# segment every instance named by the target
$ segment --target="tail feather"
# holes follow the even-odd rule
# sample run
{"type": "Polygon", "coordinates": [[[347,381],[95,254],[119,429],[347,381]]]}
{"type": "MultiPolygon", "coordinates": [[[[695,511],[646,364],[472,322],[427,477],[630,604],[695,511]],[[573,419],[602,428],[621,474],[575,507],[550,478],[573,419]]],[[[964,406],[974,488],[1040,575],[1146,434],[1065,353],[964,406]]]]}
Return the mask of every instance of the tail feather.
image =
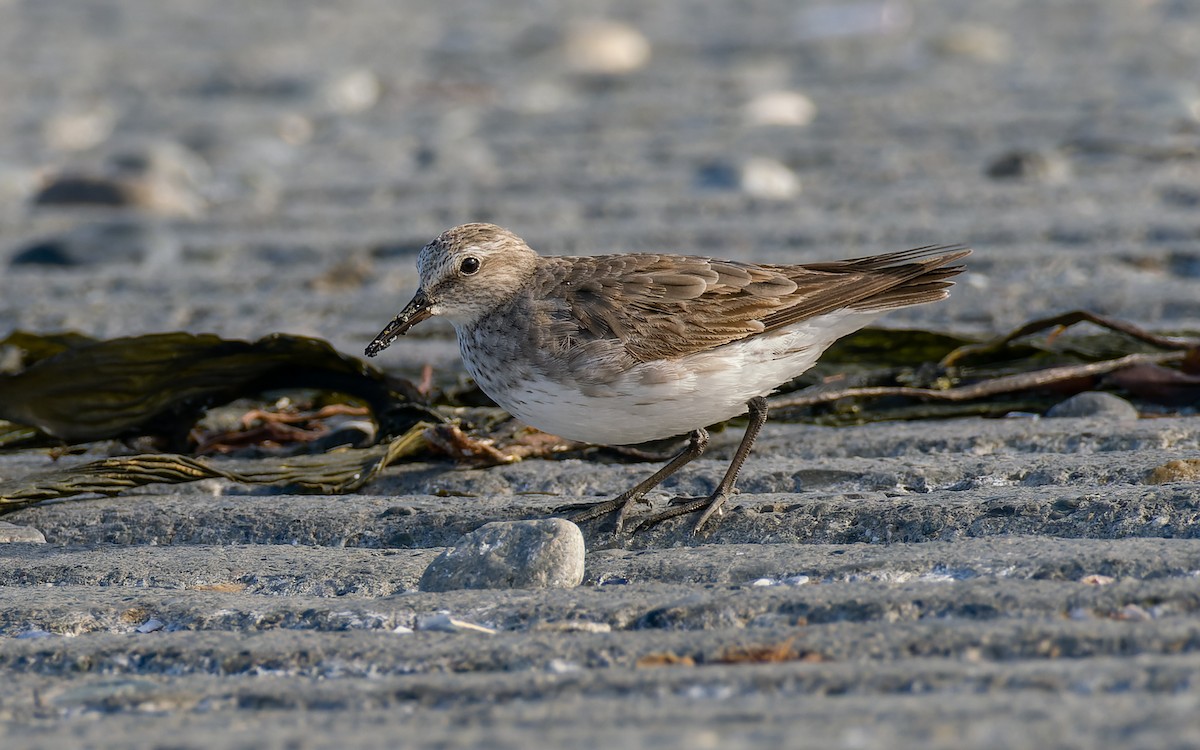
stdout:
{"type": "Polygon", "coordinates": [[[898,270],[904,266],[913,265],[923,266],[930,269],[942,267],[972,253],[970,249],[960,244],[946,244],[925,246],[908,250],[831,262],[804,264],[807,268],[820,271],[824,270],[844,272],[850,268],[855,270],[868,271],[898,270]]]}
{"type": "Polygon", "coordinates": [[[891,274],[897,274],[901,280],[897,283],[854,304],[853,309],[864,311],[882,311],[937,301],[946,298],[953,283],[952,278],[962,272],[965,267],[961,265],[951,266],[946,265],[969,254],[971,250],[957,245],[951,245],[917,249],[862,260],[872,264],[871,270],[891,274]],[[929,253],[940,253],[931,257],[929,253]],[[879,265],[874,265],[874,261],[880,261],[879,265]]]}

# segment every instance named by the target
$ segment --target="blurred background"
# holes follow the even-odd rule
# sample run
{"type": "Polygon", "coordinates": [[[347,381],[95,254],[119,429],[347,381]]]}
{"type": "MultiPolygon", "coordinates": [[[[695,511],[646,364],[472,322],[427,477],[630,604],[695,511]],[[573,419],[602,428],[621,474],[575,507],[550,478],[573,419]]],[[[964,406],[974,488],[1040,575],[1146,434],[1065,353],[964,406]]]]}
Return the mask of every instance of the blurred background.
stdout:
{"type": "Polygon", "coordinates": [[[955,241],[975,246],[970,273],[949,302],[892,315],[888,322],[979,332],[998,332],[1037,315],[1081,307],[1159,328],[1200,328],[1200,3],[1183,0],[767,0],[528,2],[354,0],[225,2],[110,0],[0,0],[0,332],[78,330],[98,337],[180,329],[249,338],[282,331],[325,337],[356,353],[399,308],[415,285],[414,253],[442,229],[467,221],[491,221],[515,230],[543,254],[664,251],[782,262],[824,260],[955,241]]]}

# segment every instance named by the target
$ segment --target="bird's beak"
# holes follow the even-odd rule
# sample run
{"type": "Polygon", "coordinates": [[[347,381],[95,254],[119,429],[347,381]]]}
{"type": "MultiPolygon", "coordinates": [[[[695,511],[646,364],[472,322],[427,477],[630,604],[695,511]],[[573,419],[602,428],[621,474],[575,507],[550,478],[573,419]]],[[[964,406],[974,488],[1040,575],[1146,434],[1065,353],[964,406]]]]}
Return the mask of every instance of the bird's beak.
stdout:
{"type": "Polygon", "coordinates": [[[368,357],[373,357],[386,348],[398,337],[405,334],[411,327],[428,318],[432,315],[431,309],[432,301],[419,289],[414,297],[400,313],[384,328],[366,348],[365,352],[368,357]]]}

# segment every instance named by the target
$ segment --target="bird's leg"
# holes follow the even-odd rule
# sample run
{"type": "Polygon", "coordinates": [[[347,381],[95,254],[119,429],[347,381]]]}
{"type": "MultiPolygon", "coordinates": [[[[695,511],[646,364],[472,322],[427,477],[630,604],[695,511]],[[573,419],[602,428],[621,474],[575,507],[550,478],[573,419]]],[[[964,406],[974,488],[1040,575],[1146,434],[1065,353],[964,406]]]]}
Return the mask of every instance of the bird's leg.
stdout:
{"type": "Polygon", "coordinates": [[[766,398],[756,397],[747,402],[749,423],[731,462],[724,476],[713,493],[705,498],[687,498],[681,503],[645,519],[634,529],[634,533],[648,528],[666,520],[704,509],[693,527],[692,534],[698,534],[709,519],[720,511],[724,503],[732,493],[739,473],[762,427],[766,421],[768,412],[766,398]]]}
{"type": "Polygon", "coordinates": [[[617,511],[615,526],[618,533],[622,530],[625,515],[628,509],[648,492],[688,463],[702,454],[708,445],[709,437],[706,429],[697,429],[690,433],[688,443],[683,450],[655,473],[632,488],[610,500],[582,506],[567,506],[558,510],[577,510],[567,518],[575,522],[581,522],[600,517],[613,511],[617,511]]]}

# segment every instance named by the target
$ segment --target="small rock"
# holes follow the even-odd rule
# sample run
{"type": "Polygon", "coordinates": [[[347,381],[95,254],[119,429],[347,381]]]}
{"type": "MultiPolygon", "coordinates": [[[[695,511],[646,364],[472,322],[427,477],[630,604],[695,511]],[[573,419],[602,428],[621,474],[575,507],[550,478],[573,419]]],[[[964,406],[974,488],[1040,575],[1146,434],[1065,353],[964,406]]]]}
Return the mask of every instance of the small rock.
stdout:
{"type": "Polygon", "coordinates": [[[1136,603],[1131,603],[1124,606],[1113,615],[1113,619],[1124,621],[1148,621],[1154,619],[1154,615],[1136,603]]]}
{"type": "Polygon", "coordinates": [[[112,155],[108,161],[108,169],[121,176],[137,177],[150,176],[176,181],[193,187],[201,183],[210,176],[211,170],[206,160],[193,150],[175,142],[164,141],[147,144],[140,147],[120,151],[112,155]]]}
{"type": "Polygon", "coordinates": [[[416,630],[426,631],[458,633],[463,632],[472,632],[486,634],[496,634],[496,630],[491,628],[455,618],[445,613],[436,614],[417,617],[416,630]]]}
{"type": "Polygon", "coordinates": [[[1089,574],[1080,578],[1080,583],[1088,585],[1100,586],[1109,585],[1116,581],[1113,577],[1101,574],[1089,574]]]}
{"type": "Polygon", "coordinates": [[[164,227],[157,224],[130,218],[84,225],[60,235],[41,239],[15,251],[9,261],[12,266],[24,265],[74,267],[122,264],[137,264],[161,268],[177,263],[182,252],[179,239],[164,227]]]}
{"type": "Polygon", "coordinates": [[[579,585],[583,580],[585,549],[583,535],[575,524],[563,519],[552,518],[540,520],[489,523],[460,538],[453,547],[445,551],[432,561],[422,576],[419,586],[421,591],[441,592],[459,589],[524,588],[567,588],[579,585]]]}
{"type": "Polygon", "coordinates": [[[816,105],[806,96],[800,92],[783,90],[770,92],[759,95],[747,103],[744,110],[745,120],[749,125],[759,126],[802,127],[811,123],[817,112],[816,105]]]}
{"type": "Polygon", "coordinates": [[[365,111],[375,106],[380,98],[383,87],[375,73],[367,69],[356,69],[344,73],[334,78],[325,84],[323,94],[325,101],[334,111],[345,114],[351,114],[365,111]]]}
{"type": "Polygon", "coordinates": [[[135,629],[135,632],[142,634],[150,633],[160,630],[165,626],[164,622],[155,618],[151,618],[143,623],[135,629]]]}
{"type": "Polygon", "coordinates": [[[1092,391],[1088,391],[1076,395],[1057,404],[1048,410],[1045,416],[1049,418],[1090,418],[1108,421],[1129,421],[1138,419],[1138,413],[1135,407],[1124,399],[1109,393],[1092,391]]]}
{"type": "Polygon", "coordinates": [[[1018,180],[1051,183],[1060,183],[1070,178],[1072,171],[1069,162],[1060,154],[1053,152],[1014,150],[995,159],[987,166],[986,173],[990,178],[998,180],[1018,180]]]}
{"type": "Polygon", "coordinates": [[[1149,484],[1162,484],[1178,482],[1193,482],[1200,481],[1200,459],[1180,459],[1168,462],[1153,469],[1145,481],[1149,484]]]}
{"type": "Polygon", "coordinates": [[[209,172],[207,166],[200,157],[178,144],[163,143],[137,150],[118,153],[109,160],[103,169],[95,172],[65,172],[51,177],[32,199],[33,205],[47,207],[97,207],[130,208],[168,216],[196,217],[203,212],[206,202],[197,191],[198,180],[209,172]]]}
{"type": "Polygon", "coordinates": [[[46,184],[33,198],[33,204],[41,206],[63,206],[82,205],[121,207],[136,205],[142,198],[136,185],[104,177],[81,175],[64,174],[56,177],[46,184]]]}
{"type": "Polygon", "coordinates": [[[67,174],[54,178],[33,197],[33,204],[37,206],[54,207],[88,206],[137,209],[166,216],[196,217],[202,213],[203,201],[189,189],[172,181],[157,179],[121,179],[97,176],[67,174]]]}
{"type": "Polygon", "coordinates": [[[21,526],[6,522],[0,522],[0,544],[7,543],[28,543],[43,544],[47,542],[42,531],[26,526],[21,526]]]}
{"type": "Polygon", "coordinates": [[[581,671],[583,667],[576,663],[556,658],[549,661],[546,666],[546,671],[552,674],[567,674],[581,671]]]}
{"type": "Polygon", "coordinates": [[[635,72],[648,62],[651,52],[651,45],[644,35],[637,29],[629,25],[613,21],[594,21],[579,24],[568,31],[564,43],[564,53],[568,67],[577,74],[593,76],[622,76],[635,72]]]}
{"type": "Polygon", "coordinates": [[[771,200],[785,200],[793,197],[801,191],[800,179],[790,168],[776,160],[763,158],[748,159],[743,165],[741,172],[741,188],[748,194],[756,198],[771,200]]]}
{"type": "Polygon", "coordinates": [[[737,189],[741,182],[741,176],[736,165],[723,161],[712,161],[700,165],[697,170],[695,182],[697,187],[706,190],[715,190],[724,191],[737,189]]]}

